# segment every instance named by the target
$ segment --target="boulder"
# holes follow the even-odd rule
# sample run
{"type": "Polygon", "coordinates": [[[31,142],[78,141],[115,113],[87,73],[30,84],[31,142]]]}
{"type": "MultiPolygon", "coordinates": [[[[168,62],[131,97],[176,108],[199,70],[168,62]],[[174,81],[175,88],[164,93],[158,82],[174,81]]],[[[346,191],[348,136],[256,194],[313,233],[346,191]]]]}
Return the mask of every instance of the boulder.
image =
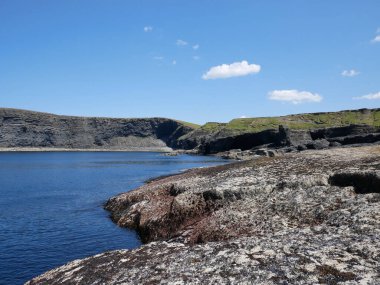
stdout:
{"type": "Polygon", "coordinates": [[[312,141],[306,144],[306,147],[309,149],[324,149],[329,147],[330,143],[325,139],[318,139],[313,141],[312,141]]]}

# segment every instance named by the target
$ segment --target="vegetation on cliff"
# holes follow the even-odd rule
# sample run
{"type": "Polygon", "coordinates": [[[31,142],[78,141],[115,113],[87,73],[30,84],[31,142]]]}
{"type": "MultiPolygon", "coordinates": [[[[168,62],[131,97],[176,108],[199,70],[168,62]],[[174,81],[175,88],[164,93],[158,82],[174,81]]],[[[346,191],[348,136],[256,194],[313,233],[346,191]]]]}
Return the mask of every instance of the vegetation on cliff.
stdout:
{"type": "Polygon", "coordinates": [[[269,129],[277,129],[281,125],[288,127],[290,129],[303,130],[310,129],[345,126],[350,125],[361,125],[363,124],[378,127],[380,126],[380,109],[361,109],[357,110],[349,110],[337,112],[312,113],[289,115],[285,116],[271,117],[243,118],[234,119],[227,123],[208,122],[199,128],[199,131],[215,132],[222,131],[236,132],[240,133],[245,132],[258,132],[269,129]]]}
{"type": "Polygon", "coordinates": [[[278,147],[291,146],[303,148],[315,148],[340,145],[361,143],[372,143],[380,140],[380,109],[363,109],[337,112],[301,114],[276,117],[234,119],[227,123],[219,123],[211,122],[201,126],[187,122],[163,118],[145,118],[137,119],[63,116],[22,110],[0,108],[0,148],[8,149],[12,148],[79,149],[122,150],[159,150],[168,151],[172,148],[189,150],[194,149],[202,153],[215,153],[232,149],[240,149],[245,150],[261,146],[278,147]],[[314,143],[316,139],[323,139],[328,141],[314,143]]]}

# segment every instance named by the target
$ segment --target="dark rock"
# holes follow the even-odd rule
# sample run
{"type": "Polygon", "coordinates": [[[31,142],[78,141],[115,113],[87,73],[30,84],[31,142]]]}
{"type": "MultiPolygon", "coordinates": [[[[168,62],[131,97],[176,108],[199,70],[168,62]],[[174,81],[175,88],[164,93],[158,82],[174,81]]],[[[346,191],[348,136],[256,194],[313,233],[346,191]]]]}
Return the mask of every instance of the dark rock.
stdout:
{"type": "MultiPolygon", "coordinates": [[[[285,153],[297,152],[298,150],[298,146],[296,147],[292,146],[290,147],[285,147],[282,149],[284,152],[285,153]]],[[[305,149],[307,149],[306,147],[305,149]]]]}
{"type": "Polygon", "coordinates": [[[182,187],[178,185],[174,185],[174,184],[169,188],[169,192],[170,196],[175,196],[173,197],[177,196],[182,193],[186,191],[186,188],[182,187]]]}
{"type": "Polygon", "coordinates": [[[342,187],[353,186],[356,192],[361,194],[370,193],[380,193],[380,171],[344,171],[336,173],[329,178],[329,182],[333,185],[342,187]]]}
{"type": "Polygon", "coordinates": [[[344,137],[349,135],[353,136],[380,132],[380,128],[366,125],[347,125],[349,126],[337,127],[327,128],[311,130],[310,133],[311,137],[313,140],[320,139],[330,139],[338,137],[344,137]]]}
{"type": "Polygon", "coordinates": [[[380,141],[380,133],[369,133],[371,134],[353,135],[349,135],[342,137],[336,137],[330,140],[340,143],[341,145],[360,144],[368,144],[378,142],[380,141]]]}
{"type": "Polygon", "coordinates": [[[187,135],[179,138],[178,142],[177,147],[182,148],[191,148],[198,147],[202,153],[207,154],[212,154],[229,150],[234,149],[249,150],[255,147],[275,142],[278,140],[278,130],[269,129],[261,132],[255,133],[251,133],[237,134],[226,132],[221,132],[213,134],[200,130],[196,130],[189,136],[187,135]]]}
{"type": "Polygon", "coordinates": [[[294,146],[303,145],[312,140],[310,133],[308,130],[291,130],[285,127],[281,126],[279,128],[279,136],[281,136],[280,141],[284,143],[285,143],[286,146],[294,146]]]}
{"type": "Polygon", "coordinates": [[[306,147],[309,149],[324,149],[329,147],[330,143],[325,139],[318,139],[313,141],[312,141],[306,144],[306,147]]]}
{"type": "Polygon", "coordinates": [[[308,146],[302,145],[298,145],[297,148],[298,151],[303,151],[309,148],[306,147],[308,146]]]}
{"type": "Polygon", "coordinates": [[[342,145],[340,143],[336,141],[333,141],[329,143],[329,146],[332,147],[338,147],[342,145]]]}
{"type": "Polygon", "coordinates": [[[264,149],[259,149],[255,151],[256,156],[257,155],[264,156],[268,156],[268,151],[264,149]]]}
{"type": "Polygon", "coordinates": [[[278,156],[276,155],[282,154],[282,153],[275,150],[268,150],[267,153],[268,156],[271,157],[278,156]]]}
{"type": "Polygon", "coordinates": [[[164,149],[168,147],[174,147],[178,138],[191,131],[192,129],[177,121],[163,118],[139,119],[126,119],[62,116],[43,113],[11,109],[0,109],[0,147],[5,148],[31,147],[81,149],[148,149],[152,148],[157,149],[164,149]]]}
{"type": "Polygon", "coordinates": [[[197,147],[201,153],[210,154],[227,151],[233,149],[239,149],[243,150],[266,148],[285,148],[289,151],[312,149],[322,149],[333,146],[356,144],[366,144],[375,143],[380,141],[380,128],[362,125],[353,125],[349,126],[336,128],[328,128],[313,130],[292,130],[280,125],[278,131],[272,129],[254,133],[246,133],[237,135],[232,133],[224,132],[212,134],[202,131],[195,130],[186,135],[179,138],[176,146],[180,148],[192,148],[197,147]]]}

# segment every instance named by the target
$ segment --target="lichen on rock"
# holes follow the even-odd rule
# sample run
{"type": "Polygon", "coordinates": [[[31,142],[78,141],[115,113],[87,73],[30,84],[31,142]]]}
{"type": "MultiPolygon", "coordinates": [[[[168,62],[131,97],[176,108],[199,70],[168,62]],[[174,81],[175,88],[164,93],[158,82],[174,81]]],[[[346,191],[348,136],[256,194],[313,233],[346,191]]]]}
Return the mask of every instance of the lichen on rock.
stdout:
{"type": "Polygon", "coordinates": [[[353,148],[337,148],[325,150],[312,150],[273,157],[263,157],[253,160],[209,168],[195,169],[182,174],[155,180],[133,191],[121,194],[110,199],[104,207],[111,212],[112,219],[119,225],[136,229],[146,245],[131,251],[114,251],[70,263],[62,267],[48,272],[32,280],[27,284],[237,284],[380,284],[380,195],[379,191],[380,149],[379,145],[353,148]]]}

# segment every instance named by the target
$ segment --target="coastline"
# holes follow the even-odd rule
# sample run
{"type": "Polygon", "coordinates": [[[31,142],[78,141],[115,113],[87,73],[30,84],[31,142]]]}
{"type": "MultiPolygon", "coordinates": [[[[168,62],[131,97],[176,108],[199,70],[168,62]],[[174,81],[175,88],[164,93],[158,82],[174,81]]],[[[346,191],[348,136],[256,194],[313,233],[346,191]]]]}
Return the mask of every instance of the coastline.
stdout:
{"type": "Polygon", "coordinates": [[[0,255],[4,256],[0,270],[3,282],[7,284],[21,284],[46,271],[78,258],[83,258],[110,250],[125,248],[132,249],[142,244],[135,230],[126,230],[116,226],[109,218],[109,213],[103,209],[103,203],[116,194],[142,185],[146,179],[164,174],[179,173],[191,168],[221,164],[227,162],[218,158],[201,156],[179,155],[175,157],[168,156],[164,153],[150,152],[93,152],[77,153],[71,152],[45,153],[41,152],[29,153],[0,153],[1,167],[0,178],[2,182],[1,197],[2,208],[0,214],[3,218],[1,224],[2,228],[11,230],[2,232],[0,239],[4,241],[0,247],[0,255]],[[33,241],[43,245],[41,250],[36,250],[33,241]],[[21,268],[16,275],[12,273],[14,268],[21,268]],[[12,212],[15,207],[21,209],[19,213],[12,212]],[[29,261],[29,255],[40,262],[29,261]]]}
{"type": "Polygon", "coordinates": [[[36,147],[10,147],[8,148],[0,147],[0,152],[156,152],[169,153],[173,152],[173,149],[168,147],[140,147],[132,148],[134,147],[126,148],[111,148],[107,149],[101,148],[58,148],[36,147]]]}
{"type": "Polygon", "coordinates": [[[177,284],[190,283],[234,283],[277,284],[284,282],[294,284],[303,279],[303,284],[350,282],[354,284],[365,281],[375,285],[380,279],[376,269],[380,264],[380,146],[366,146],[354,148],[339,148],[288,154],[280,157],[263,157],[253,160],[192,170],[183,173],[156,179],[132,191],[115,196],[106,203],[105,208],[111,212],[111,217],[119,226],[135,229],[146,244],[133,251],[118,250],[71,262],[35,278],[25,284],[70,284],[76,280],[86,283],[129,284],[149,282],[156,284],[161,282],[177,284]]]}

